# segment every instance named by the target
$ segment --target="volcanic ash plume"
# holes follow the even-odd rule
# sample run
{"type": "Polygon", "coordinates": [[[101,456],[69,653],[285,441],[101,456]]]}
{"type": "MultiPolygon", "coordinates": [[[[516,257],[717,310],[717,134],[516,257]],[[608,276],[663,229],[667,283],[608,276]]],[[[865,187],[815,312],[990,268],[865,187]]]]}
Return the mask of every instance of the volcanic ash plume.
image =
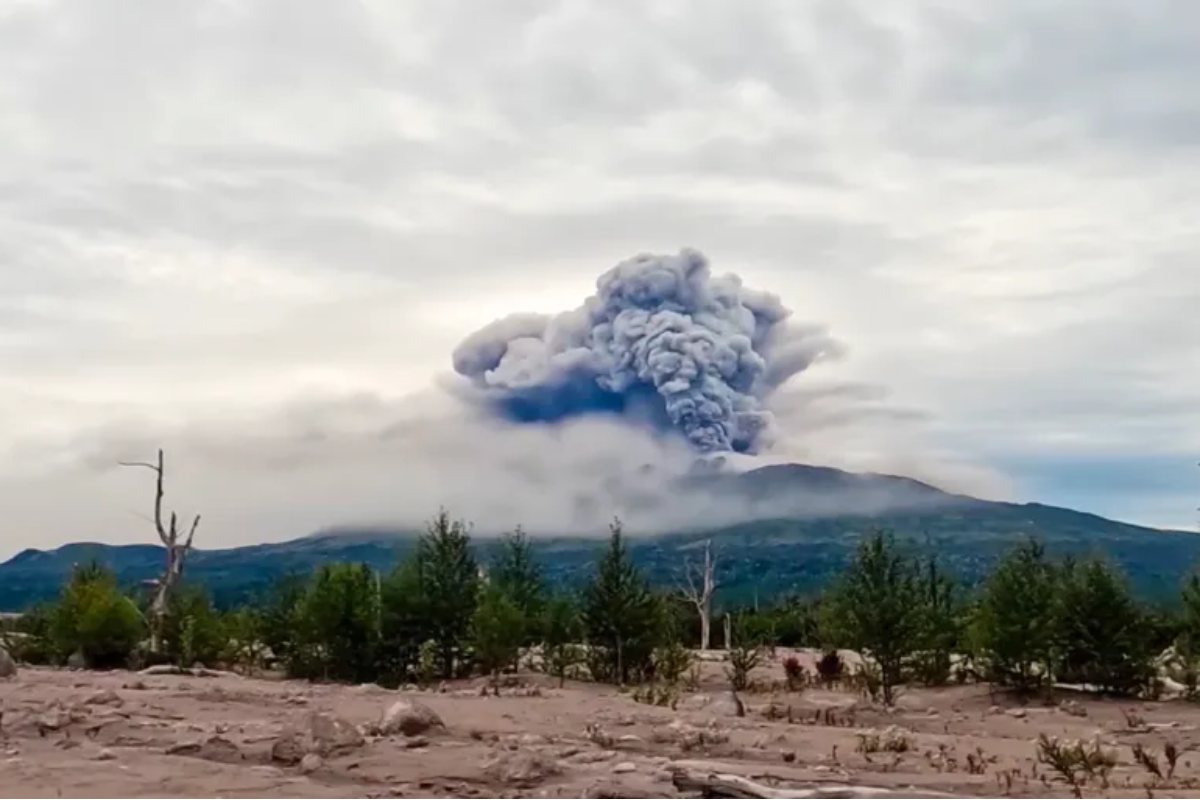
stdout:
{"type": "Polygon", "coordinates": [[[496,321],[467,337],[452,354],[456,372],[472,380],[479,400],[504,418],[520,423],[548,423],[598,413],[618,414],[661,431],[678,431],[700,452],[759,452],[773,438],[773,419],[764,402],[773,391],[821,357],[835,353],[836,345],[820,327],[794,325],[778,296],[746,289],[736,275],[713,277],[706,259],[698,251],[684,250],[673,256],[641,255],[619,264],[597,279],[597,292],[576,309],[556,315],[515,314],[496,321]]]}

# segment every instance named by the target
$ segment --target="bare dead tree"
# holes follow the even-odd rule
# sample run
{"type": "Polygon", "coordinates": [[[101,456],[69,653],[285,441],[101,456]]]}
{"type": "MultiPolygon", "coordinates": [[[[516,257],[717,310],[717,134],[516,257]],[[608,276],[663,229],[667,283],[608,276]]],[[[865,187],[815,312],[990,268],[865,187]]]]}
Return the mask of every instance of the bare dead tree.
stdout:
{"type": "Polygon", "coordinates": [[[194,517],[187,532],[186,538],[182,538],[176,512],[172,511],[165,523],[163,510],[164,494],[164,454],[161,448],[157,452],[157,463],[143,462],[117,462],[122,466],[147,468],[155,472],[156,480],[153,520],[158,536],[166,551],[164,571],[159,578],[151,582],[154,592],[150,606],[151,628],[151,649],[157,653],[161,648],[161,635],[168,607],[169,596],[182,575],[186,558],[191,549],[195,533],[201,519],[199,513],[194,517]]]}
{"type": "Polygon", "coordinates": [[[711,539],[704,542],[704,556],[702,565],[697,565],[685,558],[683,574],[685,583],[679,587],[686,598],[695,606],[699,616],[701,625],[700,644],[701,650],[709,650],[711,642],[711,620],[713,594],[718,585],[715,576],[716,561],[713,556],[711,539]]]}

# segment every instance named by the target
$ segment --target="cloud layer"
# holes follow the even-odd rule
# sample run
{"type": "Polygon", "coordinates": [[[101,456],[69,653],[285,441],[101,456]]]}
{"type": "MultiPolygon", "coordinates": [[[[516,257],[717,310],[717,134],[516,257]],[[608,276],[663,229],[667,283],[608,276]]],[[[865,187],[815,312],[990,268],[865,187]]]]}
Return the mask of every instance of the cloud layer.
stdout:
{"type": "MultiPolygon", "coordinates": [[[[1200,487],[1194,456],[1200,448],[1200,271],[1191,263],[1200,248],[1200,107],[1191,88],[1200,76],[1200,9],[1183,0],[913,2],[635,2],[623,0],[500,3],[100,0],[84,4],[15,1],[0,8],[0,490],[6,507],[5,549],[85,538],[142,539],[143,477],[89,471],[97,442],[175,442],[181,501],[204,509],[212,544],[304,533],[316,517],[425,515],[466,490],[451,468],[433,489],[418,481],[444,459],[414,436],[394,438],[388,469],[347,456],[313,472],[228,479],[228,458],[187,462],[189,430],[236,443],[276,429],[285,441],[361,423],[335,410],[357,396],[393,409],[449,366],[449,353],[472,330],[515,310],[554,314],[588,294],[597,271],[635,254],[695,247],[849,343],[848,358],[806,376],[800,401],[774,410],[781,430],[805,432],[782,451],[852,467],[907,465],[953,480],[1007,474],[1014,494],[1152,523],[1190,525],[1200,487]],[[1076,481],[1082,465],[1103,465],[1107,475],[1137,474],[1149,462],[1160,481],[1076,481]]],[[[533,461],[555,467],[553,446],[533,461]]]]}

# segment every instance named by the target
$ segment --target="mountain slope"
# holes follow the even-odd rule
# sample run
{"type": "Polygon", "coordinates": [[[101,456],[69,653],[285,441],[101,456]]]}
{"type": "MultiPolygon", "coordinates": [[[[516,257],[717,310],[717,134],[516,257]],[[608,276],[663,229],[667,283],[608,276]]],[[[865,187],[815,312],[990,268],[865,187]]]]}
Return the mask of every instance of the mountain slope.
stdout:
{"type": "MultiPolygon", "coordinates": [[[[965,581],[976,581],[1012,544],[1029,535],[1040,537],[1053,552],[1102,553],[1123,565],[1138,591],[1151,597],[1170,597],[1188,571],[1200,561],[1200,534],[1139,527],[1072,510],[1037,504],[998,503],[950,494],[908,478],[857,474],[800,465],[780,465],[740,474],[698,474],[689,480],[711,494],[742,506],[754,520],[708,530],[631,538],[630,551],[655,582],[672,585],[685,556],[705,538],[713,538],[723,579],[723,602],[733,603],[809,589],[827,581],[846,563],[860,534],[873,525],[884,526],[935,550],[965,581]]],[[[235,603],[264,592],[279,576],[333,561],[362,561],[387,570],[413,546],[415,531],[348,529],[323,532],[293,541],[220,550],[197,550],[188,562],[187,579],[206,584],[220,603],[235,603]]],[[[53,596],[73,564],[94,558],[111,566],[128,586],[154,576],[162,564],[162,549],[151,545],[112,546],[81,542],[47,552],[28,549],[0,566],[0,610],[17,610],[53,596]]],[[[550,579],[559,584],[577,584],[590,570],[603,541],[593,538],[540,537],[534,542],[550,579]]],[[[495,540],[478,538],[479,557],[487,559],[495,540]]]]}

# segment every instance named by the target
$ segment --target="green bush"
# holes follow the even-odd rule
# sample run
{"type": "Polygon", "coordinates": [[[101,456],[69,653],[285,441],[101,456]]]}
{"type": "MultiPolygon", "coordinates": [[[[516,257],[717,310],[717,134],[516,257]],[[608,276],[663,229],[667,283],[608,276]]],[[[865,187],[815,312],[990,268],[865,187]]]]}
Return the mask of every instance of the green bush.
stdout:
{"type": "Polygon", "coordinates": [[[508,595],[504,587],[494,584],[487,584],[480,593],[478,602],[471,622],[470,639],[474,654],[482,672],[496,680],[502,670],[515,662],[526,634],[526,619],[516,601],[508,595]]]}
{"type": "Polygon", "coordinates": [[[988,578],[982,590],[971,624],[971,634],[975,656],[983,667],[986,680],[1025,694],[1042,687],[1049,675],[1056,642],[1055,619],[1058,571],[1046,558],[1044,547],[1036,540],[1029,540],[1011,551],[988,578]]]}
{"type": "Polygon", "coordinates": [[[182,667],[191,667],[197,662],[210,666],[218,664],[226,658],[229,648],[229,637],[221,616],[213,606],[209,597],[202,589],[191,587],[182,587],[173,593],[170,599],[162,633],[162,643],[164,654],[171,662],[182,667]]]}
{"type": "Polygon", "coordinates": [[[318,570],[294,611],[295,646],[291,650],[287,664],[288,672],[294,677],[362,683],[374,681],[377,673],[377,653],[379,638],[379,598],[376,575],[367,565],[329,564],[318,570]]]}
{"type": "Polygon", "coordinates": [[[64,661],[77,653],[89,669],[106,669],[125,667],[146,633],[144,618],[133,601],[120,592],[112,575],[93,564],[77,570],[51,614],[50,625],[50,639],[58,660],[64,661]]]}
{"type": "Polygon", "coordinates": [[[1134,598],[1121,575],[1102,561],[1093,559],[1082,564],[1067,563],[1060,571],[1057,612],[1059,662],[1056,677],[1060,681],[1093,685],[1105,693],[1117,696],[1135,696],[1147,690],[1154,672],[1150,633],[1145,614],[1134,598]]]}

